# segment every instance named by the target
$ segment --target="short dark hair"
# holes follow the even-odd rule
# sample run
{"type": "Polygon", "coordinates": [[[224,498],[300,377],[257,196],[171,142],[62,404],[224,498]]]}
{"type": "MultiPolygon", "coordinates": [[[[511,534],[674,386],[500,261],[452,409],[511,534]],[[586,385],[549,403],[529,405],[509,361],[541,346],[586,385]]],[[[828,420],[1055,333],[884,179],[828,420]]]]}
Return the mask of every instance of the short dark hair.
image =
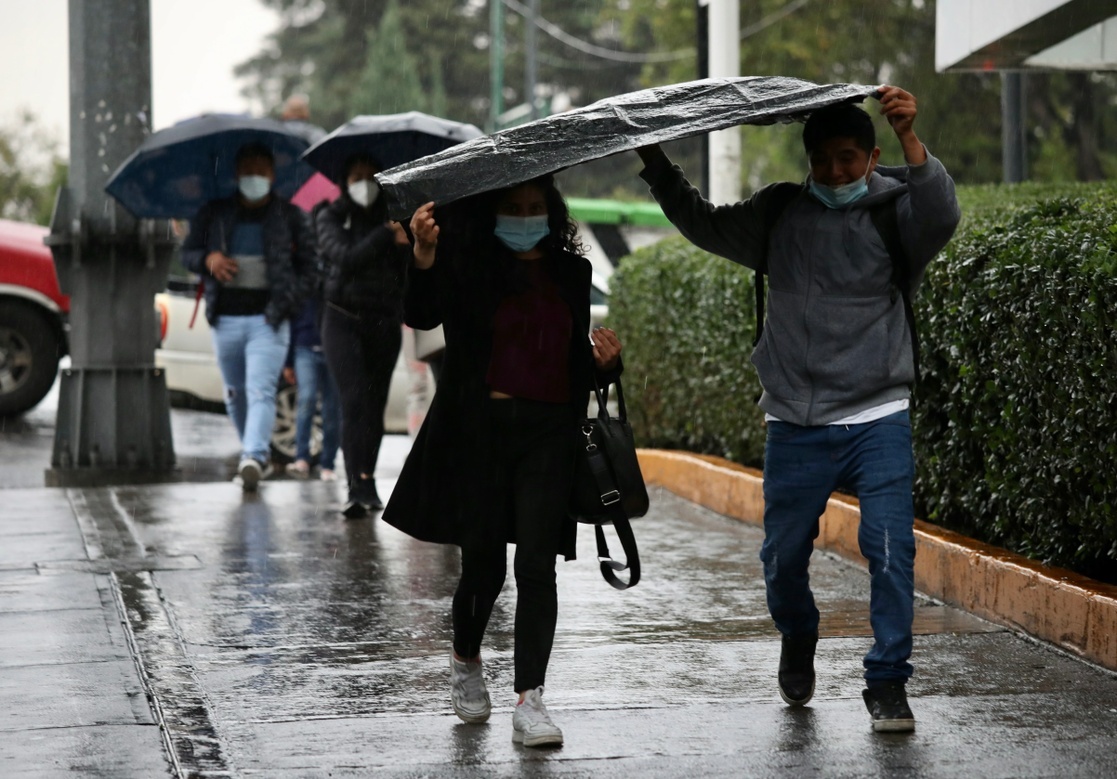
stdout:
{"type": "Polygon", "coordinates": [[[262,142],[258,141],[251,141],[240,146],[235,154],[234,164],[239,165],[243,160],[260,158],[265,159],[274,167],[275,161],[274,154],[269,146],[262,142]]]}
{"type": "Polygon", "coordinates": [[[803,143],[807,154],[811,153],[819,144],[834,138],[853,138],[859,147],[870,154],[876,146],[876,133],[871,117],[860,107],[852,103],[843,103],[823,108],[811,114],[803,130],[803,143]]]}

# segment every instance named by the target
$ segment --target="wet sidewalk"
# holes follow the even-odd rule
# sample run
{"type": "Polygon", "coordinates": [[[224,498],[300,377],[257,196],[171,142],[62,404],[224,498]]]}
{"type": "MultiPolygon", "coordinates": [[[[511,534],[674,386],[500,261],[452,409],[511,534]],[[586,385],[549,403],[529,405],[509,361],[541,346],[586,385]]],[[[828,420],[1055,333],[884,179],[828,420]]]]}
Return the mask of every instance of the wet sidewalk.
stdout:
{"type": "MultiPolygon", "coordinates": [[[[758,553],[762,532],[656,489],[650,514],[634,524],[644,563],[644,580],[630,592],[616,592],[598,574],[591,532],[580,534],[579,561],[559,564],[560,618],[545,699],[567,743],[553,752],[525,749],[511,743],[513,576],[492,617],[484,659],[495,712],[485,726],[463,725],[448,702],[449,607],[457,572],[457,550],[414,541],[376,519],[345,522],[338,513],[343,487],[319,482],[273,481],[252,498],[225,482],[89,489],[15,489],[0,491],[0,776],[152,776],[629,777],[919,776],[924,777],[1093,777],[1117,775],[1117,676],[953,608],[921,598],[916,608],[915,676],[908,688],[918,727],[913,735],[874,734],[861,699],[861,658],[869,644],[866,573],[833,555],[816,554],[811,580],[824,616],[816,695],[808,709],[791,710],[780,701],[774,681],[780,646],[765,607],[758,553]]],[[[381,458],[384,494],[407,453],[407,438],[391,437],[381,458]]]]}

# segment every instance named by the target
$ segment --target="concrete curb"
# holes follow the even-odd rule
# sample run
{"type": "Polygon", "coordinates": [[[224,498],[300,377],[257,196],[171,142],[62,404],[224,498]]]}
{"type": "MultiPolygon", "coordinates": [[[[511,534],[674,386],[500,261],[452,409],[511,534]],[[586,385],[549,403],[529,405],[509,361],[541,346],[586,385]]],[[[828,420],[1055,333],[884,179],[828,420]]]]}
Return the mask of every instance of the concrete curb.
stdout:
{"type": "MultiPolygon", "coordinates": [[[[1063,569],[1050,568],[1017,554],[981,543],[918,519],[915,523],[916,550],[915,585],[920,592],[989,620],[1017,629],[1108,669],[1117,672],[1117,586],[1107,585],[1063,569]]],[[[641,449],[638,454],[645,480],[719,513],[755,524],[761,524],[764,506],[761,473],[720,458],[682,452],[641,449]]],[[[859,504],[855,499],[834,495],[820,521],[820,534],[815,545],[865,566],[858,547],[859,504]]]]}

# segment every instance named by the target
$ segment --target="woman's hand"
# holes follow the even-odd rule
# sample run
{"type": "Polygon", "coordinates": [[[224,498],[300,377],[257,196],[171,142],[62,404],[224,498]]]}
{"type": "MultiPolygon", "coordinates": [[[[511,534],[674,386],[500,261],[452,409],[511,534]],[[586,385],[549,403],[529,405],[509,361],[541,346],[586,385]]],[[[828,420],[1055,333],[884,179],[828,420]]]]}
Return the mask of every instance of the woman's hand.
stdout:
{"type": "Polygon", "coordinates": [[[399,246],[411,247],[411,242],[403,226],[398,221],[388,221],[388,227],[392,231],[395,244],[399,246]]]}
{"type": "Polygon", "coordinates": [[[438,242],[439,228],[433,216],[434,202],[428,202],[415,211],[411,220],[411,232],[415,239],[413,253],[416,268],[427,269],[433,266],[435,258],[435,252],[438,242]]]}
{"type": "Polygon", "coordinates": [[[613,369],[616,365],[622,349],[622,345],[613,330],[604,327],[594,328],[591,334],[591,340],[593,344],[593,354],[596,366],[601,370],[605,371],[613,369]]]}

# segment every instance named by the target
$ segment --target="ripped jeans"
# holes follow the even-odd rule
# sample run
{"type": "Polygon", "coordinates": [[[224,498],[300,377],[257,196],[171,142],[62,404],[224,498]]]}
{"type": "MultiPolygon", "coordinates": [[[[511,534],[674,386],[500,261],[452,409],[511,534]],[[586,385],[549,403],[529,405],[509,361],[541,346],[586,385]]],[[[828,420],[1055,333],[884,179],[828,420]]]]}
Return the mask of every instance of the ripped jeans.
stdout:
{"type": "Polygon", "coordinates": [[[763,564],[769,610],[780,634],[795,636],[816,633],[820,617],[810,588],[808,567],[814,540],[819,535],[819,519],[831,493],[839,487],[858,496],[861,512],[858,539],[862,555],[868,560],[870,576],[870,620],[875,642],[863,660],[866,681],[905,680],[911,676],[912,627],[914,600],[914,514],[912,497],[914,468],[910,422],[907,410],[866,424],[804,427],[776,420],[768,425],[764,471],[764,540],[760,554],[763,564]]]}
{"type": "Polygon", "coordinates": [[[275,424],[277,383],[287,354],[291,327],[285,320],[277,329],[271,328],[262,314],[251,316],[222,315],[212,329],[213,342],[226,393],[226,408],[241,440],[242,457],[250,457],[262,462],[269,461],[272,430],[275,424]]]}

